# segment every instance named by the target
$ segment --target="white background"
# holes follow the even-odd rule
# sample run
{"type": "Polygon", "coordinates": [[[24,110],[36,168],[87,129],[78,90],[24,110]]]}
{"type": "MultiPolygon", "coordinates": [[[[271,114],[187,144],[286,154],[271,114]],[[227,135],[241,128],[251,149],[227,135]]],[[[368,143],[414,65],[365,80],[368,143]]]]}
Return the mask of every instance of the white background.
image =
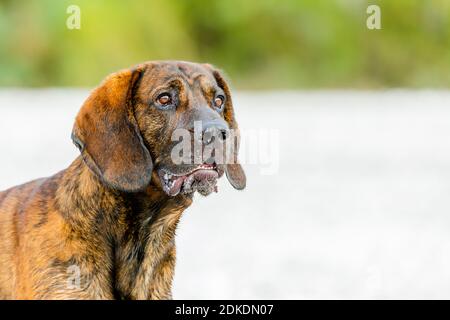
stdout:
{"type": "MultiPolygon", "coordinates": [[[[214,299],[375,298],[450,298],[450,93],[430,91],[346,92],[316,92],[237,93],[235,97],[236,114],[242,129],[279,130],[279,169],[275,175],[261,175],[261,168],[267,166],[247,165],[248,184],[246,191],[238,192],[231,188],[224,178],[220,183],[220,192],[207,198],[197,196],[192,207],[185,212],[178,230],[177,240],[178,252],[173,294],[176,299],[214,299]]],[[[86,90],[26,90],[4,89],[0,91],[0,190],[39,177],[51,175],[68,166],[78,154],[71,142],[70,134],[75,114],[88,94],[86,90]]]]}

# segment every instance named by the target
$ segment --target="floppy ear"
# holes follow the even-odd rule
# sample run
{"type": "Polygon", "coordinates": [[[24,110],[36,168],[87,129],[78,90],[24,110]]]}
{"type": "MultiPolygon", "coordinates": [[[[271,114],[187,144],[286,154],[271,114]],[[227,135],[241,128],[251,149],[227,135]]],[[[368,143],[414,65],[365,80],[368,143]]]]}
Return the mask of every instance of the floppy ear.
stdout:
{"type": "Polygon", "coordinates": [[[77,116],[72,134],[72,140],[79,149],[86,164],[107,186],[121,191],[134,192],[144,189],[149,183],[151,178],[153,165],[150,154],[144,144],[134,116],[133,105],[133,93],[143,71],[143,67],[138,67],[133,70],[123,70],[108,76],[99,87],[94,90],[85,102],[77,116]]]}
{"type": "Polygon", "coordinates": [[[244,171],[238,159],[238,155],[240,143],[240,134],[239,130],[238,125],[235,118],[230,89],[224,78],[219,71],[215,69],[210,65],[206,65],[212,72],[215,78],[218,85],[224,90],[226,97],[226,102],[224,110],[224,117],[227,122],[229,126],[233,131],[235,140],[233,148],[234,152],[232,156],[231,163],[227,163],[225,166],[225,170],[227,178],[232,186],[237,190],[241,190],[245,189],[246,185],[246,176],[244,171]]]}

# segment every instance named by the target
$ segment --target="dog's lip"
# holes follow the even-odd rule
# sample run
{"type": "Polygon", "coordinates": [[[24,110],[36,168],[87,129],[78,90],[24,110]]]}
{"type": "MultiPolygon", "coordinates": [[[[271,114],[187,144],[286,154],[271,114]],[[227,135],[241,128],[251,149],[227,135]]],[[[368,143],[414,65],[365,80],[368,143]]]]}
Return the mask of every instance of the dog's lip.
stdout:
{"type": "MultiPolygon", "coordinates": [[[[179,194],[184,186],[185,182],[187,183],[189,188],[193,181],[193,180],[197,178],[202,179],[218,179],[220,176],[220,174],[216,164],[206,164],[206,163],[196,167],[189,171],[182,173],[173,173],[169,170],[163,168],[159,170],[159,174],[163,189],[169,196],[175,196],[179,194]]],[[[215,190],[217,193],[217,186],[215,190]]]]}
{"type": "Polygon", "coordinates": [[[199,170],[217,170],[217,166],[214,164],[206,164],[206,163],[199,165],[189,171],[188,171],[181,173],[175,173],[170,171],[170,170],[162,168],[162,169],[159,170],[161,171],[165,174],[175,177],[180,177],[189,175],[199,170]]]}

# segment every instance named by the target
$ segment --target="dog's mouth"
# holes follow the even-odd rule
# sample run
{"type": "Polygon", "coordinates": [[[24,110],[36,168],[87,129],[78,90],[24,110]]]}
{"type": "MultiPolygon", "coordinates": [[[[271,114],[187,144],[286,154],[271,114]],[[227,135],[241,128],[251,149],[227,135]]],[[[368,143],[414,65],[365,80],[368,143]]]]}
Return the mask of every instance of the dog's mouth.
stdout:
{"type": "Polygon", "coordinates": [[[175,196],[181,193],[184,194],[189,194],[196,191],[205,196],[217,191],[217,181],[220,176],[219,170],[216,164],[202,164],[190,171],[180,174],[179,173],[175,174],[166,169],[161,169],[158,171],[163,189],[169,196],[175,196]]]}

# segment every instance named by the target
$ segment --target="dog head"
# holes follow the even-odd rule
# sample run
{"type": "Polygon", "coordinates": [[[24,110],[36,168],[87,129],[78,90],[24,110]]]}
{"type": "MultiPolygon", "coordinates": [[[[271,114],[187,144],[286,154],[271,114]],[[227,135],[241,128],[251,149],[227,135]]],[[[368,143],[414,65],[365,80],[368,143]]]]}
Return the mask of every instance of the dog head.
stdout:
{"type": "Polygon", "coordinates": [[[99,87],[94,90],[83,105],[76,119],[72,135],[73,142],[80,150],[85,163],[108,187],[125,192],[137,192],[146,188],[151,180],[171,197],[180,193],[191,194],[197,191],[205,196],[216,190],[216,181],[225,173],[232,186],[237,189],[244,189],[246,184],[245,174],[237,159],[239,146],[239,130],[235,117],[229,88],[221,73],[212,66],[183,62],[170,62],[150,62],[139,65],[131,69],[123,70],[108,76],[99,87]]]}

